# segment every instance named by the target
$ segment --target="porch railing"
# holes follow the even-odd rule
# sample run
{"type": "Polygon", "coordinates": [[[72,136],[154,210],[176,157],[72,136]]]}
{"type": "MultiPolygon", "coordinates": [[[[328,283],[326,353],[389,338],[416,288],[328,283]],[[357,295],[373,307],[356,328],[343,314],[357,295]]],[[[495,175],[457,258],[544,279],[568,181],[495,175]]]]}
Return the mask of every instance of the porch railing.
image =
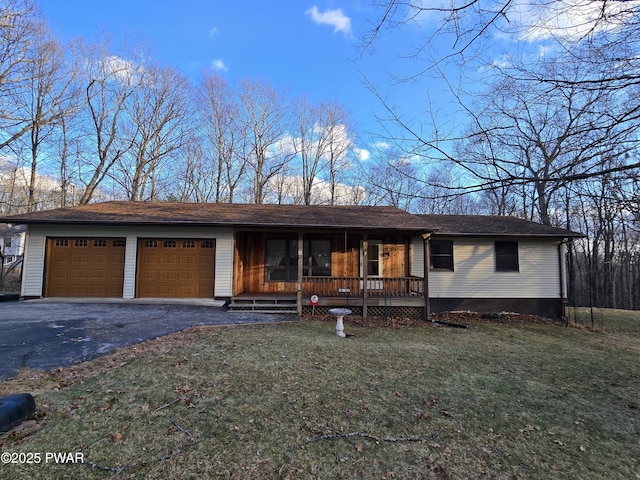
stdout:
{"type": "MultiPolygon", "coordinates": [[[[302,279],[302,290],[305,295],[310,295],[314,294],[324,297],[347,297],[362,296],[365,285],[365,280],[361,277],[335,277],[313,276],[304,276],[302,279]]],[[[366,281],[367,296],[372,297],[414,297],[423,295],[423,277],[368,277],[366,281]]]]}

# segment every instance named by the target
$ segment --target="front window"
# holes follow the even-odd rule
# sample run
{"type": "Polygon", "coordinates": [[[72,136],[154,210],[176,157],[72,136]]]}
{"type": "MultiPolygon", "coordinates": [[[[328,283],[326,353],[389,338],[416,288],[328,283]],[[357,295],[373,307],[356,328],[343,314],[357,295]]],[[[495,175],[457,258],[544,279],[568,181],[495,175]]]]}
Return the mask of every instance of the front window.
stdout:
{"type": "Polygon", "coordinates": [[[266,241],[265,264],[265,281],[271,281],[292,282],[297,280],[297,240],[292,238],[291,239],[281,238],[268,238],[266,241]]]}
{"type": "MultiPolygon", "coordinates": [[[[298,241],[294,238],[268,238],[266,242],[265,261],[265,281],[294,282],[298,281],[298,260],[297,253],[298,241]]],[[[309,239],[304,241],[303,260],[303,276],[331,276],[332,270],[332,258],[331,239],[309,239]]]]}
{"type": "Polygon", "coordinates": [[[432,240],[429,242],[430,260],[430,270],[445,270],[454,271],[453,245],[453,241],[447,240],[432,240]]]}
{"type": "Polygon", "coordinates": [[[495,241],[495,268],[497,272],[519,272],[518,242],[517,241],[495,241]]]}
{"type": "Polygon", "coordinates": [[[304,241],[304,271],[303,275],[308,276],[331,276],[332,255],[331,248],[331,241],[328,239],[311,239],[304,241]]]}

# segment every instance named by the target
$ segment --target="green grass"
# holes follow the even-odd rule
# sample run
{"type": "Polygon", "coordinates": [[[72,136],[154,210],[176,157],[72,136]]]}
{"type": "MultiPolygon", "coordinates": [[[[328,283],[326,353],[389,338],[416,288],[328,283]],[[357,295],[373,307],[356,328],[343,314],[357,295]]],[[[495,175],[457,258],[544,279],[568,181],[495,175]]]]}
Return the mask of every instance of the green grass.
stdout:
{"type": "Polygon", "coordinates": [[[355,338],[336,338],[333,323],[308,321],[302,323],[224,328],[200,328],[133,347],[86,365],[46,374],[25,371],[18,379],[0,383],[0,394],[18,389],[35,392],[39,408],[37,424],[1,441],[3,452],[83,452],[85,464],[0,465],[0,478],[151,478],[326,479],[330,478],[571,479],[640,479],[640,312],[607,311],[604,333],[547,324],[522,325],[475,323],[467,330],[442,327],[379,329],[346,328],[355,338]]]}

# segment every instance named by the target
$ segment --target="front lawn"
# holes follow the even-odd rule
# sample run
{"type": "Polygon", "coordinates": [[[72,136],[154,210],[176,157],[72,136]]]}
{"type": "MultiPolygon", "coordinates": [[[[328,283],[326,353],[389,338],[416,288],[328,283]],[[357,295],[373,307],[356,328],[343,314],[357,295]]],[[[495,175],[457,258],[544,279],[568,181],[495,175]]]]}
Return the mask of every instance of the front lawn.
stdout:
{"type": "Polygon", "coordinates": [[[518,324],[476,320],[466,329],[427,325],[392,329],[355,327],[345,318],[345,331],[356,336],[344,340],[335,335],[333,322],[306,320],[299,323],[217,328],[204,326],[130,347],[93,362],[49,373],[25,371],[18,378],[0,383],[0,393],[32,392],[38,406],[36,418],[11,435],[0,437],[2,453],[41,453],[41,463],[0,465],[0,479],[147,478],[329,479],[334,478],[459,479],[490,478],[521,479],[634,479],[640,476],[640,312],[598,311],[603,327],[594,333],[585,328],[568,328],[542,322],[518,324]],[[80,452],[83,463],[44,463],[46,452],[80,452]]]}

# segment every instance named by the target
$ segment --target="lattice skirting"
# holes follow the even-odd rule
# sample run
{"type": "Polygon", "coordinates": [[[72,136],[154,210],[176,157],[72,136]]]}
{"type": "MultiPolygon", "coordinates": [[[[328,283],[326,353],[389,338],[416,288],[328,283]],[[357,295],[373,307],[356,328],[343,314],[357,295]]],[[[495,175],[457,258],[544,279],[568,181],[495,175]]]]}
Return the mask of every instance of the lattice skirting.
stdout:
{"type": "MultiPolygon", "coordinates": [[[[386,318],[390,317],[399,318],[407,318],[417,320],[424,318],[424,307],[404,306],[367,306],[367,317],[379,317],[386,318]]],[[[328,306],[317,306],[315,309],[315,315],[330,315],[328,310],[335,307],[328,306]]],[[[362,316],[362,306],[347,306],[352,311],[352,315],[358,316],[362,316]]],[[[304,316],[311,315],[313,311],[311,306],[303,306],[302,312],[304,316]]]]}

